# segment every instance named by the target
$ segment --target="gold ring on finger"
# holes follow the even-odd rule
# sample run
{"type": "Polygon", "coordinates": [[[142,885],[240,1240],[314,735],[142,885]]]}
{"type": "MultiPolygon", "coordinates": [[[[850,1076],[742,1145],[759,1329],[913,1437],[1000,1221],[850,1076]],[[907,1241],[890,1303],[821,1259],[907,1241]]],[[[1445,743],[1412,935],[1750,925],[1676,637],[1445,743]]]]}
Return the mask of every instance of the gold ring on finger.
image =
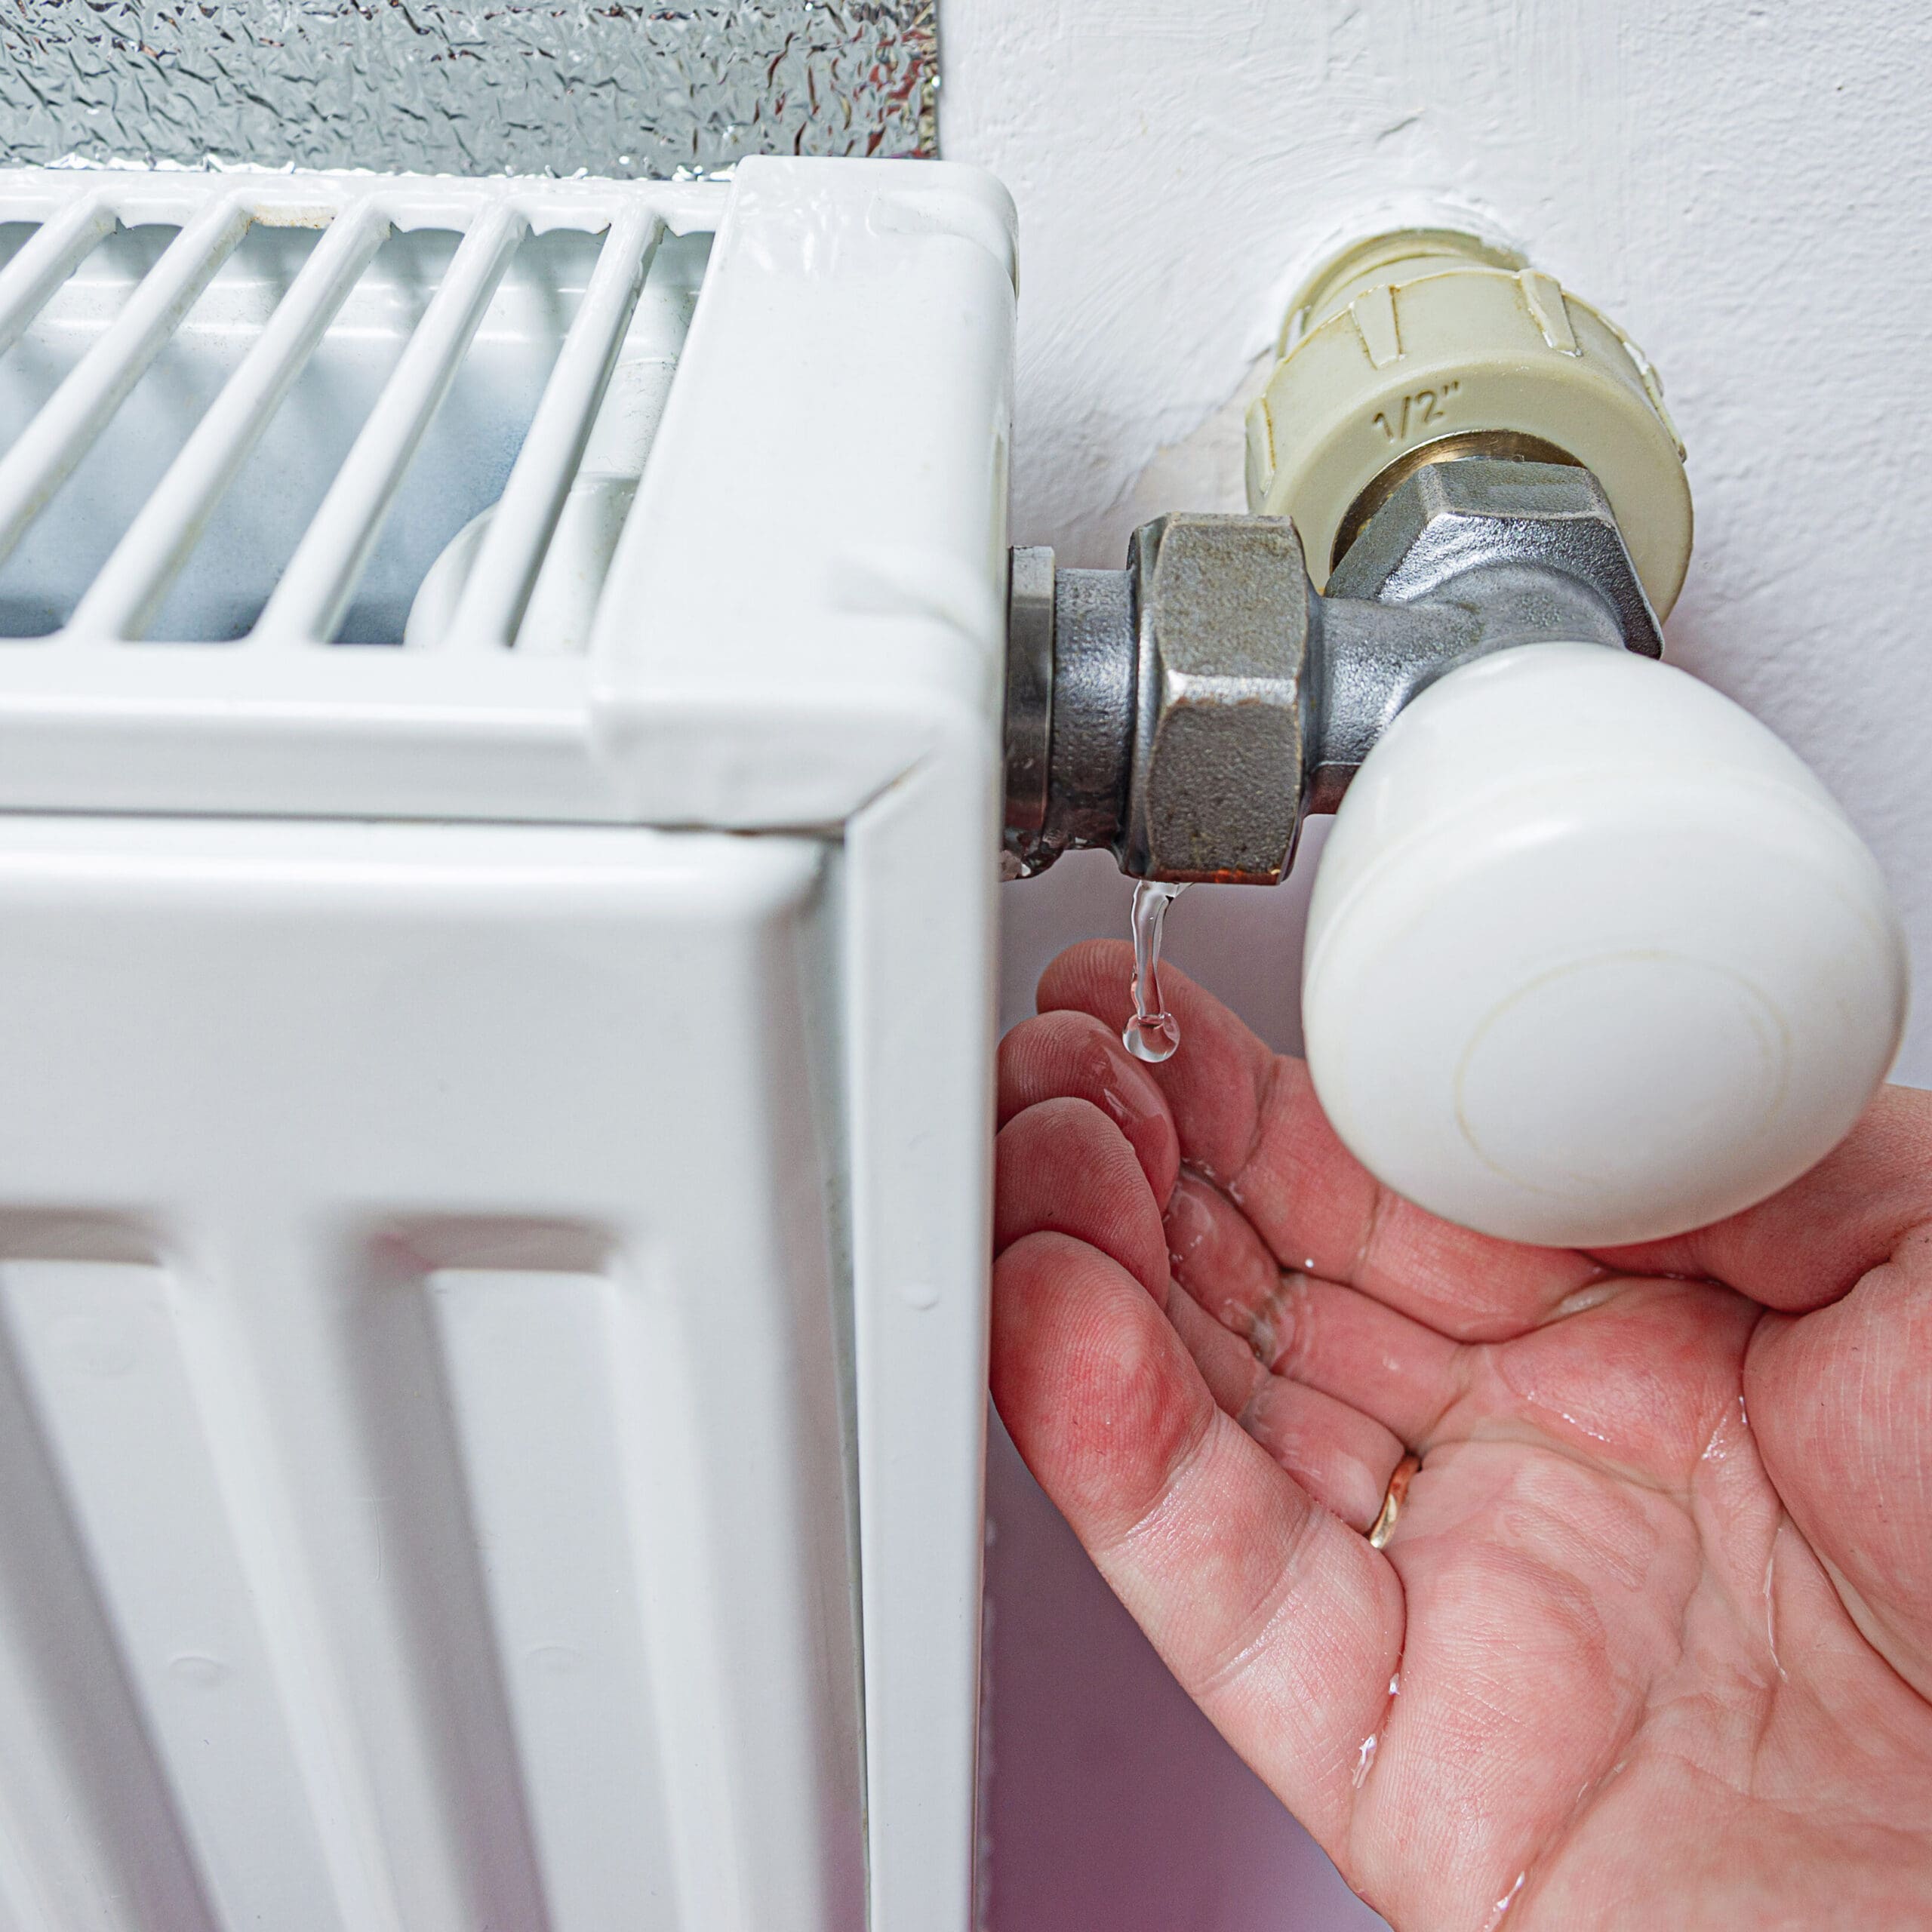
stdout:
{"type": "Polygon", "coordinates": [[[1367,1535],[1371,1546],[1379,1550],[1383,1548],[1392,1534],[1411,1482],[1421,1466],[1419,1457],[1407,1453],[1399,1460],[1390,1478],[1379,1512],[1367,1535]]]}

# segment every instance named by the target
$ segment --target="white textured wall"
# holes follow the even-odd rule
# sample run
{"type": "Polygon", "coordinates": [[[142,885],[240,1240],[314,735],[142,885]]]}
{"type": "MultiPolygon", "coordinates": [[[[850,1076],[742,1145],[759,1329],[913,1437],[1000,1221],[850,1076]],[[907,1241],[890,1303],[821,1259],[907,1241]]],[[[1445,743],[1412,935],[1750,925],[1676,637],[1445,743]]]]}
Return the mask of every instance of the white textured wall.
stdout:
{"type": "MultiPolygon", "coordinates": [[[[1932,12],[1900,0],[1750,5],[1736,0],[943,0],[943,149],[995,168],[1016,193],[1022,217],[1021,383],[1015,471],[1016,540],[1055,543],[1067,562],[1116,564],[1131,524],[1164,508],[1235,506],[1238,401],[1298,272],[1331,244],[1395,215],[1462,206],[1513,237],[1574,291],[1604,306],[1642,343],[1662,372],[1688,453],[1699,534],[1686,592],[1667,627],[1670,657],[1728,691],[1789,739],[1836,791],[1887,868],[1919,960],[1918,1013],[1900,1075],[1932,1084],[1932,386],[1919,346],[1932,330],[1932,12]]],[[[992,1552],[996,1654],[1086,1658],[1084,1696],[1132,1713],[1088,1764],[995,1684],[998,1761],[1062,1764],[1063,1791],[1166,1789],[1171,1841],[1204,1875],[1197,1900],[1158,1923],[1222,1932],[1334,1924],[1305,1887],[1299,1846],[1254,1822],[1251,1786],[1230,1758],[1211,1776],[1137,1651],[1116,1641],[1089,1577],[1047,1560],[1037,1500],[1001,1459],[992,1501],[1023,1560],[992,1552]],[[1232,1808],[1249,1823],[1247,1855],[1233,1858],[1212,1821],[1232,1808]],[[1165,1755],[1187,1753],[1184,1786],[1168,1786],[1165,1755]]],[[[1174,954],[1291,1045],[1303,880],[1275,894],[1195,893],[1174,914],[1174,954]]],[[[999,1932],[1146,1924],[1083,1844],[1092,1887],[1050,1903],[1040,1890],[1056,1786],[1035,1776],[1014,1804],[993,1803],[994,1922],[999,1932]]],[[[1091,860],[1008,892],[1009,1014],[1024,1011],[1032,971],[1062,940],[1123,923],[1124,891],[1091,860]]],[[[1128,1807],[1121,1857],[1145,1873],[1144,1820],[1128,1807]]]]}

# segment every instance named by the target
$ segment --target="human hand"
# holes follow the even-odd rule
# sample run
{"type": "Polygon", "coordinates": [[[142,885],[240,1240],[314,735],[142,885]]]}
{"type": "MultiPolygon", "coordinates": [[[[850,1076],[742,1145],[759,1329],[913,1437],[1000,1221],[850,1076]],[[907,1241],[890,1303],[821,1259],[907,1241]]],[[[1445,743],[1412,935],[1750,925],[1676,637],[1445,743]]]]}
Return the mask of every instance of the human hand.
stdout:
{"type": "Polygon", "coordinates": [[[1679,1239],[1594,1255],[1512,1245],[1444,1223],[1379,1188],[1327,1127],[1301,1062],[1272,1055],[1218,1002],[1164,969],[1184,1042],[1171,1062],[1143,1067],[1118,1044],[1130,1006],[1128,949],[1097,942],[1063,954],[1041,982],[1040,1011],[1001,1047],[992,1373],[999,1411],[1026,1462],[1186,1689],[1368,1900],[1405,1932],[1491,1928],[1924,1927],[1932,1924],[1932,1095],[1887,1088],[1849,1140],[1807,1177],[1754,1211],[1679,1239]],[[1399,1463],[1420,1457],[1384,1549],[1367,1539],[1399,1463]]]}

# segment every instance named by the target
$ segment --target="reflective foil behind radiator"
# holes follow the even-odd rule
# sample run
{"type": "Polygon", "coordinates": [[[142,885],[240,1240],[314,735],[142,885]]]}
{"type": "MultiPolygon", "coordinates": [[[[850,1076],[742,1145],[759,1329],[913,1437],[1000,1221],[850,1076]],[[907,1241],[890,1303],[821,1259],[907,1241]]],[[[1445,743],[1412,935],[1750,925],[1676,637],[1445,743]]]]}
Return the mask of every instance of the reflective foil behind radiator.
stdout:
{"type": "Polygon", "coordinates": [[[682,8],[617,0],[14,0],[0,13],[0,158],[17,164],[118,162],[664,177],[717,170],[750,154],[906,158],[935,152],[936,0],[716,0],[682,8]]]}

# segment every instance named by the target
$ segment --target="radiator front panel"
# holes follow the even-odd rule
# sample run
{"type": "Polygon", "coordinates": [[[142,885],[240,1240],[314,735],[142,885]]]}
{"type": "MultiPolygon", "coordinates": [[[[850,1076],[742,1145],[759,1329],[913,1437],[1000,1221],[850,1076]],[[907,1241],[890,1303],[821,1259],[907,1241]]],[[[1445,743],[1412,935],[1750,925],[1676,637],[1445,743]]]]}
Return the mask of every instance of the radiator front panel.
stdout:
{"type": "Polygon", "coordinates": [[[22,1927],[327,1932],[856,1927],[863,1922],[857,1649],[832,1048],[807,980],[823,965],[825,856],[814,841],[605,831],[14,819],[0,830],[0,1902],[22,1927]]]}

